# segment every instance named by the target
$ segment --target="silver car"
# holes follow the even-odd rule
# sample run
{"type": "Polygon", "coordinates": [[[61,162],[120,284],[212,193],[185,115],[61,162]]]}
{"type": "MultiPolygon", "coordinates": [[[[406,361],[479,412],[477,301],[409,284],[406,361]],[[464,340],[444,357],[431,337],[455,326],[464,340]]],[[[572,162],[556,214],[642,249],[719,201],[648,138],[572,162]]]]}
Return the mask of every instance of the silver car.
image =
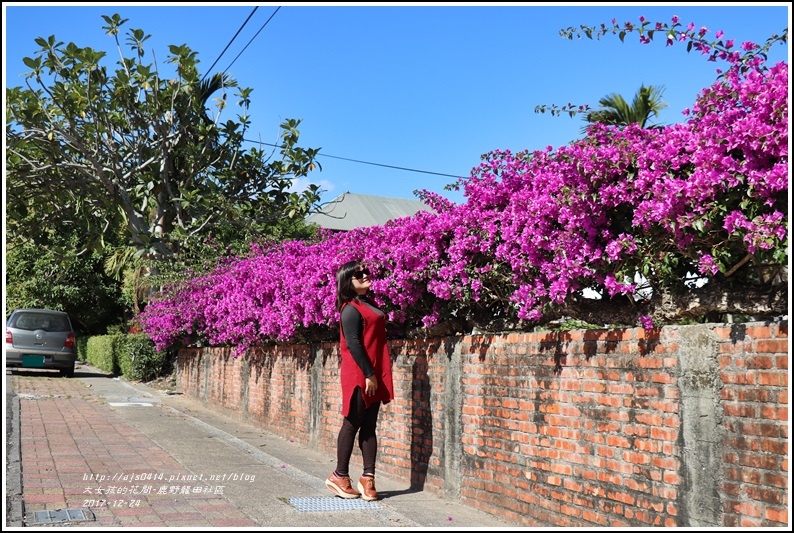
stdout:
{"type": "Polygon", "coordinates": [[[4,355],[6,367],[57,369],[63,376],[70,377],[74,375],[77,352],[73,327],[67,313],[55,310],[39,309],[15,309],[6,321],[6,335],[4,355]]]}

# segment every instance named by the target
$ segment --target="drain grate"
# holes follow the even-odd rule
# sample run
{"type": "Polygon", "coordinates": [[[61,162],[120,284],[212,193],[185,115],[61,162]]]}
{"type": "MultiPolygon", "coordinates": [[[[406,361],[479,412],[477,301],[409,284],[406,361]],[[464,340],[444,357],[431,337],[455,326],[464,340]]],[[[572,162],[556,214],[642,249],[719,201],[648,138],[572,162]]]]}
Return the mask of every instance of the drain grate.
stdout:
{"type": "Polygon", "coordinates": [[[51,511],[50,510],[36,511],[34,513],[34,524],[85,521],[91,521],[95,520],[95,516],[91,511],[80,509],[60,509],[51,511]]]}
{"type": "Polygon", "coordinates": [[[344,511],[349,510],[378,510],[382,509],[381,505],[360,499],[346,499],[335,497],[295,497],[289,499],[289,503],[302,512],[344,511]]]}

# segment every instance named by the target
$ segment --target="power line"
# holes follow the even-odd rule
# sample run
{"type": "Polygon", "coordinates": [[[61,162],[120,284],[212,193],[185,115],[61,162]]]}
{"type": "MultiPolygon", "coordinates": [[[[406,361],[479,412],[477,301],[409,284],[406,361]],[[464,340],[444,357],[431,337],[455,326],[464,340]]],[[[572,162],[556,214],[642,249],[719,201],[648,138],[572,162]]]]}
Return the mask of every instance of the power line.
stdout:
{"type": "Polygon", "coordinates": [[[235,34],[215,61],[206,72],[202,79],[206,78],[207,76],[212,70],[234,41],[240,33],[257,10],[259,6],[255,6],[254,8],[247,18],[235,34]]]}
{"type": "Polygon", "coordinates": [[[228,71],[231,67],[253,41],[265,27],[280,9],[282,7],[278,6],[276,9],[262,26],[234,59],[227,67],[224,72],[228,71]]]}
{"type": "MultiPolygon", "coordinates": [[[[325,154],[318,154],[316,155],[363,164],[413,172],[455,178],[461,177],[449,174],[408,168],[353,159],[325,154]]],[[[229,65],[224,71],[225,74],[259,34],[267,25],[270,21],[280,9],[279,5],[272,14],[229,65]]],[[[245,26],[258,8],[258,5],[251,13],[227,46],[215,62],[210,68],[208,72],[214,67],[240,32],[245,26]]],[[[275,147],[280,147],[278,145],[256,141],[245,140],[248,142],[255,142],[265,145],[275,147]]]]}
{"type": "Polygon", "coordinates": [[[343,160],[359,163],[402,170],[426,174],[436,175],[441,176],[455,178],[459,178],[462,176],[458,176],[449,174],[421,170],[384,164],[370,162],[335,156],[330,155],[326,154],[319,153],[316,155],[327,157],[343,160]]]}
{"type": "MultiPolygon", "coordinates": [[[[455,178],[460,178],[461,176],[429,171],[414,169],[403,167],[359,160],[326,154],[318,153],[317,156],[321,156],[358,163],[401,170],[420,173],[455,178]]],[[[246,139],[243,140],[246,141],[273,147],[281,147],[279,145],[258,141],[253,141],[246,139]]]]}

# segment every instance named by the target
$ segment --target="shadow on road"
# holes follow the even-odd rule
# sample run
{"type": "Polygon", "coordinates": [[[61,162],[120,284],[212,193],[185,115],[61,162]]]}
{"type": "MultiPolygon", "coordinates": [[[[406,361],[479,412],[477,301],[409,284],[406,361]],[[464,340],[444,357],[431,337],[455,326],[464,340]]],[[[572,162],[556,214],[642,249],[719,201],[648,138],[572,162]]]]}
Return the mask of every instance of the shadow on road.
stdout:
{"type": "Polygon", "coordinates": [[[86,378],[103,378],[107,379],[115,377],[109,373],[104,373],[100,370],[93,367],[89,369],[78,366],[75,369],[74,377],[68,378],[61,376],[58,370],[52,369],[43,369],[12,367],[8,367],[5,369],[13,375],[27,377],[53,377],[51,378],[63,377],[63,379],[86,378]]]}

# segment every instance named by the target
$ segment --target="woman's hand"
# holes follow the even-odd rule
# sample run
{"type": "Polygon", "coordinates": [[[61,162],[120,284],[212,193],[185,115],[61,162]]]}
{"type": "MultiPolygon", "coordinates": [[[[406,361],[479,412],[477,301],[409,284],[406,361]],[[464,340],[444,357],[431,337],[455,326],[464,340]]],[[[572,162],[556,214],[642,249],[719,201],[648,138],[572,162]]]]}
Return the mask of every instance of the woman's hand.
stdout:
{"type": "Polygon", "coordinates": [[[366,377],[365,393],[370,396],[375,394],[378,388],[378,384],[376,379],[373,375],[372,377],[366,377]]]}

